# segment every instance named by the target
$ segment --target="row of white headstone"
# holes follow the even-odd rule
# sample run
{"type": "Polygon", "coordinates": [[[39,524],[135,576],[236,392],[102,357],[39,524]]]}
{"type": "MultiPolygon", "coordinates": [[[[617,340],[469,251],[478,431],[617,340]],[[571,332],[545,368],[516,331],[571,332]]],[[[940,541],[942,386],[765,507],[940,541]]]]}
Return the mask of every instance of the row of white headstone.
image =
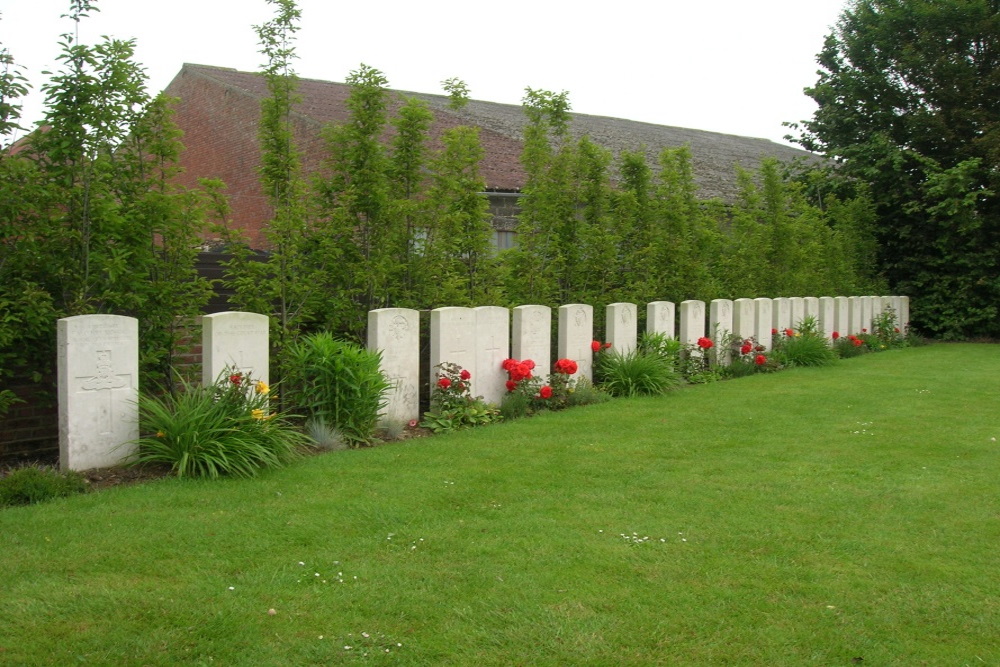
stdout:
{"type": "MultiPolygon", "coordinates": [[[[890,309],[898,321],[905,324],[909,318],[909,298],[862,296],[858,297],[808,297],[713,300],[709,304],[696,300],[683,301],[678,308],[673,302],[657,301],[646,305],[646,329],[694,346],[702,336],[718,340],[731,333],[742,339],[753,338],[768,349],[772,347],[772,330],[796,329],[805,318],[814,318],[820,332],[830,340],[834,331],[846,336],[871,329],[873,320],[890,309]]],[[[448,307],[431,310],[429,382],[434,385],[441,362],[455,363],[471,373],[470,392],[492,403],[500,403],[505,392],[507,376],[501,365],[506,358],[531,359],[544,376],[554,361],[551,350],[552,308],[527,304],[511,309],[491,307],[468,308],[448,307]]],[[[419,418],[419,312],[407,309],[380,309],[368,313],[368,348],[382,351],[382,369],[392,383],[385,410],[384,421],[401,423],[419,418]]],[[[578,364],[577,376],[592,379],[594,330],[592,305],[572,304],[558,307],[557,358],[570,358],[578,364]]],[[[606,306],[605,341],[622,354],[632,350],[637,345],[637,305],[630,303],[617,303],[606,306]]]]}
{"type": "MultiPolygon", "coordinates": [[[[135,453],[133,442],[138,436],[138,322],[134,318],[112,315],[84,315],[58,320],[58,378],[60,462],[61,468],[79,470],[116,465],[135,453]]],[[[814,317],[824,336],[855,334],[872,327],[872,320],[890,308],[903,325],[910,319],[908,297],[865,297],[773,298],[701,301],[657,302],[647,304],[647,329],[693,345],[702,336],[717,339],[730,332],[771,348],[773,329],[795,328],[805,317],[814,317]]],[[[439,363],[452,362],[471,372],[471,392],[496,404],[503,398],[507,377],[500,364],[509,357],[534,361],[539,374],[546,375],[552,363],[552,308],[527,304],[519,307],[440,308],[430,311],[430,383],[436,382],[439,363]]],[[[382,353],[382,371],[392,383],[382,423],[404,423],[419,418],[420,372],[420,340],[419,311],[393,308],[369,312],[367,347],[382,353]]],[[[225,370],[236,370],[268,383],[269,379],[269,317],[255,313],[227,312],[202,317],[202,384],[213,384],[225,370]]],[[[575,360],[579,377],[592,378],[594,328],[593,306],[572,303],[557,308],[557,357],[575,360]]],[[[637,305],[617,302],[606,307],[605,341],[622,353],[634,349],[637,342],[637,305]]]]}

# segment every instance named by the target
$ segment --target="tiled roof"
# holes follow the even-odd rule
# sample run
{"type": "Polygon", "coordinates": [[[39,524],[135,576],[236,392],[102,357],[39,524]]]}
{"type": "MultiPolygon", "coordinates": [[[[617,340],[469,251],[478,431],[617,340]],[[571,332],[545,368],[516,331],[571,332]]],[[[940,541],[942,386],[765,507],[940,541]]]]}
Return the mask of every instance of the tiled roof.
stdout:
{"type": "MultiPolygon", "coordinates": [[[[651,167],[655,169],[659,153],[666,147],[690,146],[693,170],[703,198],[717,197],[731,201],[737,192],[735,166],[754,169],[763,158],[770,156],[786,161],[804,157],[816,159],[811,153],[763,139],[666,126],[615,118],[573,113],[569,131],[575,138],[585,135],[617,156],[623,150],[645,150],[651,167]]],[[[435,117],[431,132],[433,144],[443,131],[457,125],[474,125],[481,128],[480,138],[486,154],[480,171],[490,190],[518,190],[524,185],[525,175],[520,163],[522,129],[526,121],[521,106],[473,100],[460,111],[451,110],[447,96],[393,90],[392,109],[401,104],[404,95],[426,101],[435,117]]],[[[305,121],[315,123],[317,128],[330,123],[343,123],[349,119],[345,103],[350,91],[348,84],[310,79],[300,79],[298,91],[302,102],[294,108],[305,121]]],[[[186,64],[183,70],[216,80],[220,84],[258,98],[268,96],[265,81],[259,74],[224,68],[186,64]]]]}

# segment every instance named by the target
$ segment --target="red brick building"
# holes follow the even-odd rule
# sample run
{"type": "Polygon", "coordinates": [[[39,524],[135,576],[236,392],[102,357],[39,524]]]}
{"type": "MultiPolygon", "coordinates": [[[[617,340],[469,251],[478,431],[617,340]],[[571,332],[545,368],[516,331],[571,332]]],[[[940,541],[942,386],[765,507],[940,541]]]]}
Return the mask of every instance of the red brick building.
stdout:
{"type": "MultiPolygon", "coordinates": [[[[260,161],[258,134],[261,100],[268,96],[265,79],[260,74],[186,63],[164,92],[178,99],[175,121],[184,133],[181,163],[185,170],[180,182],[194,188],[199,178],[220,178],[227,186],[234,224],[248,231],[253,246],[263,247],[262,230],[271,213],[259,186],[257,169],[260,161]]],[[[731,200],[736,192],[735,164],[753,170],[767,155],[787,160],[810,154],[766,140],[573,113],[570,131],[576,137],[584,134],[616,155],[623,150],[646,150],[652,165],[664,147],[690,146],[695,176],[703,196],[731,200]]],[[[390,115],[401,103],[403,95],[425,100],[434,117],[431,133],[431,148],[439,147],[437,140],[445,130],[458,125],[478,125],[485,156],[481,169],[494,215],[498,246],[509,246],[516,222],[517,197],[526,177],[520,163],[524,117],[521,106],[474,101],[458,112],[448,107],[448,96],[403,92],[391,96],[390,115]]],[[[324,125],[347,122],[348,112],[345,103],[351,89],[346,84],[302,78],[297,89],[302,101],[295,108],[294,121],[297,144],[302,154],[305,173],[315,171],[324,153],[320,130],[324,125]]]]}

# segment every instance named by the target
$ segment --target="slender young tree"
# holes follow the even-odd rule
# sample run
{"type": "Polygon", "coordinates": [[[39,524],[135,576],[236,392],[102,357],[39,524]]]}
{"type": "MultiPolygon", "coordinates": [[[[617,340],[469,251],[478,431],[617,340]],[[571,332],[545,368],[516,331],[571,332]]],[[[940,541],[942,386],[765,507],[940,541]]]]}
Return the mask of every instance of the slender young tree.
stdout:
{"type": "Polygon", "coordinates": [[[560,244],[563,239],[576,236],[576,204],[572,179],[574,153],[568,134],[570,104],[567,92],[556,93],[528,88],[523,101],[523,108],[528,121],[524,131],[524,147],[521,159],[526,172],[526,183],[524,187],[518,226],[518,246],[511,252],[506,254],[507,290],[513,301],[523,303],[533,302],[554,305],[563,301],[563,297],[572,287],[567,281],[565,248],[560,244]]]}
{"type": "Polygon", "coordinates": [[[272,342],[280,369],[284,362],[286,346],[313,320],[321,298],[316,277],[323,262],[334,259],[313,253],[317,243],[308,219],[305,182],[302,173],[300,152],[295,141],[293,115],[295,105],[299,103],[298,79],[293,67],[295,56],[294,41],[301,15],[294,0],[267,0],[276,7],[274,19],[255,27],[261,52],[267,59],[262,71],[270,95],[261,102],[261,117],[258,135],[261,148],[260,183],[273,213],[264,234],[268,245],[263,262],[256,256],[259,249],[251,249],[244,239],[230,236],[233,259],[227,263],[227,277],[235,289],[235,301],[249,311],[272,314],[272,342]]]}
{"type": "Polygon", "coordinates": [[[393,254],[382,241],[396,236],[392,226],[391,196],[390,161],[382,138],[388,122],[388,102],[387,79],[379,70],[363,64],[346,78],[351,90],[347,103],[350,119],[347,124],[325,127],[322,134],[327,144],[328,155],[324,163],[325,173],[315,180],[317,205],[325,235],[336,250],[340,261],[328,275],[336,276],[351,304],[343,313],[328,315],[325,326],[360,336],[364,330],[368,311],[386,305],[393,254]]]}

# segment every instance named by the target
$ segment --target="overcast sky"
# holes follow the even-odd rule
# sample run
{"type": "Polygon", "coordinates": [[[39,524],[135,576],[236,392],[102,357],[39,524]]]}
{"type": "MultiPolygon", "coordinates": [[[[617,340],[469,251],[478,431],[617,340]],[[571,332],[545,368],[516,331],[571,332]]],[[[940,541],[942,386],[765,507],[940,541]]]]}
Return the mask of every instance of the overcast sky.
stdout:
{"type": "MultiPolygon", "coordinates": [[[[372,0],[346,3],[327,0],[299,0],[302,17],[296,43],[296,70],[300,77],[341,81],[362,62],[383,71],[393,89],[440,94],[440,81],[454,76],[465,80],[474,99],[519,104],[526,87],[568,92],[573,111],[782,141],[787,131],[782,122],[810,118],[816,105],[801,91],[816,82],[816,56],[847,0],[625,0],[597,3],[514,0],[486,5],[466,0],[372,0]]],[[[147,69],[151,93],[161,91],[187,62],[255,71],[264,63],[253,27],[273,18],[275,8],[264,0],[95,0],[100,11],[79,24],[81,42],[94,44],[104,35],[137,39],[136,59],[147,69]]],[[[25,69],[35,91],[25,104],[25,121],[41,119],[42,97],[37,91],[47,78],[40,72],[58,66],[60,34],[74,31],[74,22],[59,17],[69,10],[69,0],[0,0],[0,41],[25,69]]]]}

